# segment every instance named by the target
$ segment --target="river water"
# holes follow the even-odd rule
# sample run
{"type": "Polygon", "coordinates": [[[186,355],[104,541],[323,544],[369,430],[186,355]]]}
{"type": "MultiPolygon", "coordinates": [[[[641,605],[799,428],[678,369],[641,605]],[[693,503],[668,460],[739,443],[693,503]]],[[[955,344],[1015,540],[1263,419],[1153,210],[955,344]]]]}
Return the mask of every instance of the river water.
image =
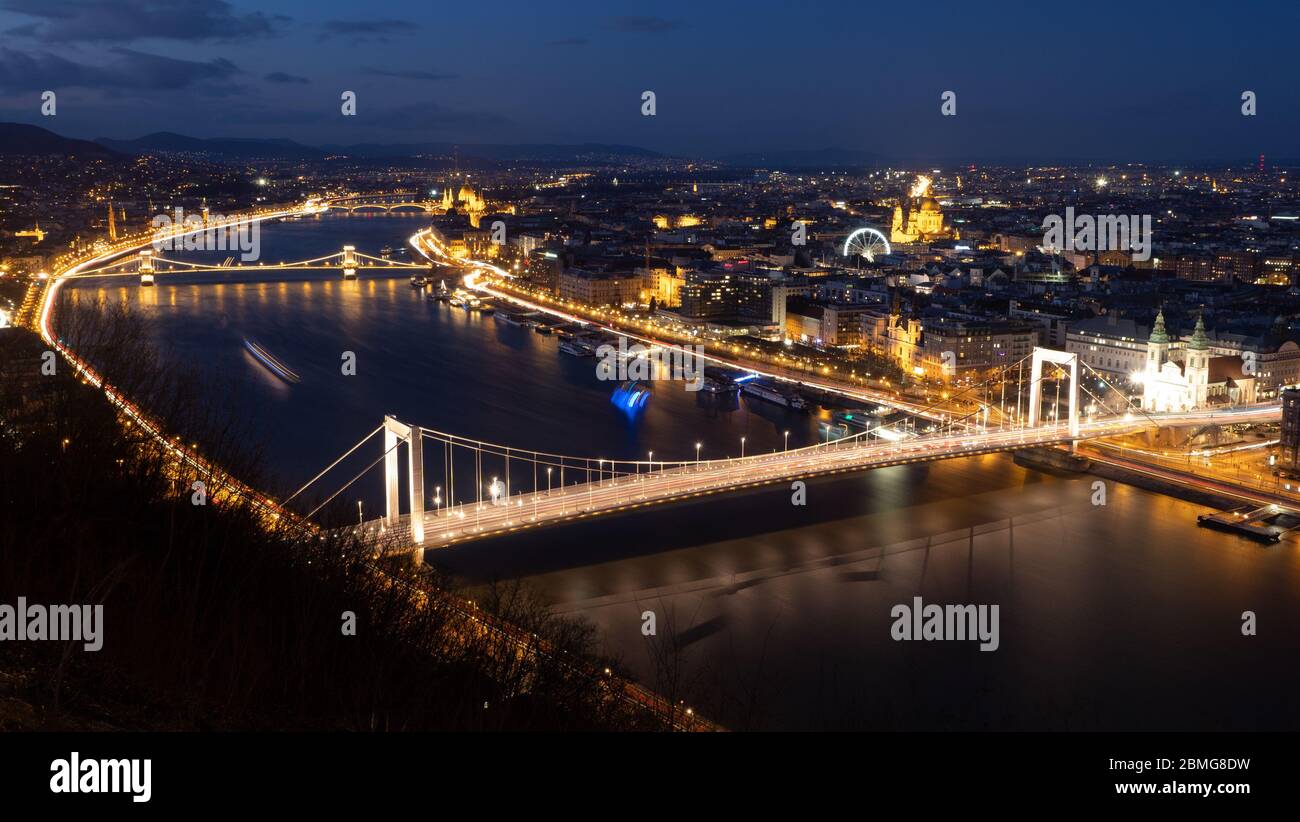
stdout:
{"type": "MultiPolygon", "coordinates": [[[[430,552],[430,559],[472,584],[522,577],[548,595],[558,611],[594,622],[603,648],[651,688],[688,697],[700,710],[732,727],[783,729],[1107,729],[1300,728],[1300,562],[1293,539],[1271,548],[1196,527],[1196,505],[1110,482],[1104,507],[1093,505],[1092,477],[1044,475],[997,455],[809,481],[804,505],[795,505],[791,488],[778,486],[430,552]],[[890,609],[918,596],[926,603],[998,605],[999,648],[984,653],[971,641],[894,641],[890,609]],[[1258,635],[1242,636],[1242,614],[1254,611],[1258,635]],[[642,634],[652,612],[657,635],[642,634]]],[[[749,397],[724,405],[675,383],[657,383],[645,409],[632,415],[611,403],[612,384],[597,380],[592,360],[558,354],[555,339],[438,303],[410,289],[405,275],[367,276],[344,283],[337,272],[243,272],[230,276],[161,274],[151,290],[130,279],[82,281],[69,289],[71,299],[128,300],[147,317],[165,352],[224,386],[213,402],[233,402],[256,419],[278,489],[295,488],[377,426],[383,415],[503,445],[601,458],[691,459],[697,441],[705,458],[751,453],[816,441],[818,415],[798,414],[749,397]],[[278,380],[243,349],[243,339],[255,339],[302,377],[295,385],[278,380]],[[343,352],[356,354],[356,376],[341,373],[343,352]]],[[[263,227],[261,242],[265,261],[309,259],[352,244],[368,254],[401,247],[422,222],[413,216],[330,217],[263,227]]],[[[380,479],[373,471],[342,496],[372,516],[383,503],[380,479]]],[[[380,454],[378,443],[328,476],[332,491],[380,454]]]]}

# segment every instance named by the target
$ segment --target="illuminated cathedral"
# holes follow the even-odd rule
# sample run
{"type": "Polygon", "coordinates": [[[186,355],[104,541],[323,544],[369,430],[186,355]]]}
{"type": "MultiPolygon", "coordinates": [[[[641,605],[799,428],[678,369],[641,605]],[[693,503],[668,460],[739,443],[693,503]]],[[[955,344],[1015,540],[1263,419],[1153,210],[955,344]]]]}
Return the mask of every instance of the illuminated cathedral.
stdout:
{"type": "Polygon", "coordinates": [[[907,206],[906,211],[902,201],[895,206],[892,223],[890,241],[894,243],[906,243],[921,242],[952,237],[954,232],[944,227],[943,216],[937,201],[928,194],[932,180],[925,176],[918,176],[917,181],[911,190],[906,202],[907,206]]]}

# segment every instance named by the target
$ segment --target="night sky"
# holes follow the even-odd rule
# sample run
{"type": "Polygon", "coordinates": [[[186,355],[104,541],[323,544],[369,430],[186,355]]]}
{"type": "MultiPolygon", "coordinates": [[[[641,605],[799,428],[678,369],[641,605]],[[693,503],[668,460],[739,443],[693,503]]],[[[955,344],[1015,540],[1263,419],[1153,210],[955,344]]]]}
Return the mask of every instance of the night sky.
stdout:
{"type": "Polygon", "coordinates": [[[1066,3],[670,2],[535,2],[442,3],[431,0],[208,2],[204,0],[0,0],[0,119],[33,123],[69,136],[130,138],[161,129],[204,137],[287,137],[312,145],[369,142],[611,142],[687,156],[712,157],[738,152],[837,147],[873,153],[890,162],[1105,160],[1171,162],[1248,162],[1263,152],[1273,161],[1299,157],[1300,95],[1296,89],[1297,3],[1066,3]],[[345,88],[358,94],[358,117],[341,117],[339,95],[345,88]],[[59,92],[58,116],[40,117],[40,92],[59,92]],[[1248,88],[1258,94],[1258,117],[1241,116],[1241,93],[1248,88]],[[640,95],[644,89],[657,92],[657,116],[642,117],[640,95]],[[957,92],[957,117],[940,116],[940,94],[957,92]]]}

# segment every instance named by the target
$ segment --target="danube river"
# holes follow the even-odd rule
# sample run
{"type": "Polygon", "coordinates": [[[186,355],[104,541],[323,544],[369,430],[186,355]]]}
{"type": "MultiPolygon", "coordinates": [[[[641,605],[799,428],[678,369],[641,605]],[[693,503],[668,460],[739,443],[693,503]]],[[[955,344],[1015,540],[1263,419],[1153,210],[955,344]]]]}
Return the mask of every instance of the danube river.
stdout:
{"type": "MultiPolygon", "coordinates": [[[[603,649],[652,688],[689,697],[691,705],[730,726],[784,729],[1107,729],[1300,728],[1295,692],[1300,683],[1300,557],[1292,538],[1270,548],[1196,527],[1199,506],[1112,483],[1104,506],[1092,506],[1092,478],[1048,475],[1019,467],[1007,456],[988,456],[811,481],[805,505],[794,505],[788,487],[773,487],[431,552],[430,559],[473,586],[520,576],[545,593],[559,612],[592,621],[603,649]],[[981,653],[976,642],[891,640],[891,609],[918,596],[926,603],[998,605],[999,648],[981,653]],[[1241,635],[1245,610],[1256,613],[1257,636],[1241,635]],[[643,635],[647,611],[654,614],[657,637],[643,635]]],[[[233,403],[256,422],[277,490],[295,488],[377,426],[386,412],[416,424],[509,446],[602,458],[692,459],[698,441],[705,459],[753,452],[815,442],[818,418],[745,398],[727,405],[661,382],[644,410],[631,416],[610,402],[613,385],[596,379],[594,362],[557,353],[555,339],[435,302],[410,289],[405,276],[371,277],[345,283],[337,272],[159,276],[157,287],[141,289],[132,278],[81,281],[68,289],[71,299],[126,300],[147,318],[165,353],[214,382],[213,402],[233,403]],[[255,339],[301,377],[298,383],[281,382],[244,351],[245,339],[255,339]],[[356,376],[341,374],[343,352],[356,354],[356,376]]],[[[312,258],[353,244],[366,253],[399,248],[422,222],[414,217],[322,218],[264,227],[261,243],[266,262],[312,258]]],[[[381,504],[380,478],[373,472],[341,497],[372,516],[381,504]]],[[[380,453],[378,444],[354,468],[329,476],[334,489],[380,453]]]]}

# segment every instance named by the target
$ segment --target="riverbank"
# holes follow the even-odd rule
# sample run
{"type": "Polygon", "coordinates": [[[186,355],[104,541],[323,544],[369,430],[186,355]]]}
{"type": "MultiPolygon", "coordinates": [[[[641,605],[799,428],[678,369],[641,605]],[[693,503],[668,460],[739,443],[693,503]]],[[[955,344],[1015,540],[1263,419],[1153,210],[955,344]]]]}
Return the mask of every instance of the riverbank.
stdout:
{"type": "Polygon", "coordinates": [[[1027,449],[1015,453],[1016,463],[1038,470],[1060,471],[1089,474],[1220,510],[1239,506],[1244,503],[1257,504],[1274,503],[1291,508],[1295,503],[1287,498],[1261,493],[1257,490],[1218,483],[1218,487],[1208,487],[1203,477],[1162,466],[1144,465],[1105,456],[1085,446],[1076,455],[1063,448],[1027,449]]]}
{"type": "MultiPolygon", "coordinates": [[[[608,662],[591,656],[591,632],[578,621],[558,618],[525,586],[499,587],[470,608],[481,609],[481,619],[425,591],[396,567],[375,574],[369,549],[341,540],[320,540],[294,529],[270,527],[259,509],[237,494],[225,499],[177,490],[174,459],[150,433],[122,421],[119,408],[61,364],[52,375],[41,371],[45,347],[24,329],[0,330],[0,410],[7,432],[0,457],[0,516],[7,525],[0,537],[0,602],[94,603],[104,614],[95,648],[37,641],[0,643],[0,722],[12,728],[201,729],[653,729],[687,724],[658,709],[651,694],[628,687],[608,662]]],[[[110,315],[96,333],[79,326],[68,347],[97,351],[97,374],[147,407],[168,409],[162,424],[256,485],[262,472],[238,421],[210,414],[200,391],[178,371],[161,366],[141,338],[110,315]]]]}

